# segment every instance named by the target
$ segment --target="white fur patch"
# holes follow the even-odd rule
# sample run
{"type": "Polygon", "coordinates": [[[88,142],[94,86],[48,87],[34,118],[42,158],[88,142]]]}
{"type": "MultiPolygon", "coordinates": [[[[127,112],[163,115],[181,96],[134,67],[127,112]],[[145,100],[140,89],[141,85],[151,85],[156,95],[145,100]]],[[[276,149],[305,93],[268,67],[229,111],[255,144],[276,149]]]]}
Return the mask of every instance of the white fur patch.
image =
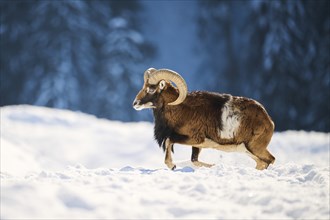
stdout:
{"type": "Polygon", "coordinates": [[[222,119],[222,130],[218,129],[219,136],[224,139],[229,139],[234,138],[238,128],[239,128],[240,122],[239,112],[234,109],[231,104],[232,100],[232,97],[224,106],[222,112],[221,121],[222,119]]]}

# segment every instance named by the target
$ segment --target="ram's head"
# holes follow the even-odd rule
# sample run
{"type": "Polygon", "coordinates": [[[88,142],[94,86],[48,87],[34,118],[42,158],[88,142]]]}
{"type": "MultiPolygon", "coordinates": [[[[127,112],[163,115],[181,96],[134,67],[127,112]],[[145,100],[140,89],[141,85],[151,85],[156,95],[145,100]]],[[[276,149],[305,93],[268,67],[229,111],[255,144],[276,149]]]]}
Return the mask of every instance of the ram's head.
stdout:
{"type": "Polygon", "coordinates": [[[188,90],[184,79],[177,73],[171,70],[165,69],[161,69],[157,70],[153,68],[150,68],[145,71],[144,76],[144,83],[142,88],[137,95],[133,103],[133,107],[137,110],[141,110],[147,108],[156,108],[158,99],[161,93],[166,90],[170,83],[171,82],[175,84],[178,90],[179,94],[178,98],[174,101],[167,105],[178,105],[184,101],[187,95],[188,90]]]}

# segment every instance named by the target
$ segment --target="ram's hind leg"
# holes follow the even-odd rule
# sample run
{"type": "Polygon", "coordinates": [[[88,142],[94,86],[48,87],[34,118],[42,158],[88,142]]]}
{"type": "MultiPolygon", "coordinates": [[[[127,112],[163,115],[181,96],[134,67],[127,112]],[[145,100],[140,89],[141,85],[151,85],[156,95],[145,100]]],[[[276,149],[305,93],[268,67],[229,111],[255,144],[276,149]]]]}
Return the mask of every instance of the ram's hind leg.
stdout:
{"type": "Polygon", "coordinates": [[[192,150],[191,160],[194,165],[198,167],[211,167],[215,164],[209,164],[202,162],[198,161],[198,157],[201,151],[201,148],[195,147],[193,145],[192,150]]]}
{"type": "Polygon", "coordinates": [[[275,158],[267,149],[267,147],[271,139],[273,132],[267,132],[267,128],[264,132],[259,135],[254,136],[252,139],[246,146],[248,150],[251,157],[255,160],[257,164],[256,169],[263,170],[261,169],[266,169],[269,165],[274,163],[275,159],[275,158]]]}
{"type": "Polygon", "coordinates": [[[256,165],[256,169],[261,170],[266,169],[269,165],[268,163],[262,160],[258,157],[249,151],[247,151],[248,156],[250,156],[254,161],[255,159],[256,165]]]}

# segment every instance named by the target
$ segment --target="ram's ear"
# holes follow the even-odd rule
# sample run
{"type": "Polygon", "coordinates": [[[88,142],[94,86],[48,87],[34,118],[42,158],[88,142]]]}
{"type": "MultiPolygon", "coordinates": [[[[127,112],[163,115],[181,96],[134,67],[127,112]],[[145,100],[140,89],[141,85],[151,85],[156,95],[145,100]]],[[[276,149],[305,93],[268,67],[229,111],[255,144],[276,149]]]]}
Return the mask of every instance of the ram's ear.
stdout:
{"type": "Polygon", "coordinates": [[[165,80],[161,80],[159,83],[159,89],[162,90],[164,89],[166,85],[166,81],[165,80]]]}

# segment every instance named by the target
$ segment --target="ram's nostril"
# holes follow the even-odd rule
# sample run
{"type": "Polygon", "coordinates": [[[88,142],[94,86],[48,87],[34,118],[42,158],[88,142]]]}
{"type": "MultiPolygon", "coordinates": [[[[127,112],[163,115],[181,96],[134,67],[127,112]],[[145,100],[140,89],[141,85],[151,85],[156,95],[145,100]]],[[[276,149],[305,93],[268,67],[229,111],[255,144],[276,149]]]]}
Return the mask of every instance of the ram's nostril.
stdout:
{"type": "Polygon", "coordinates": [[[134,100],[133,105],[134,106],[138,104],[140,102],[136,100],[134,100]]]}

